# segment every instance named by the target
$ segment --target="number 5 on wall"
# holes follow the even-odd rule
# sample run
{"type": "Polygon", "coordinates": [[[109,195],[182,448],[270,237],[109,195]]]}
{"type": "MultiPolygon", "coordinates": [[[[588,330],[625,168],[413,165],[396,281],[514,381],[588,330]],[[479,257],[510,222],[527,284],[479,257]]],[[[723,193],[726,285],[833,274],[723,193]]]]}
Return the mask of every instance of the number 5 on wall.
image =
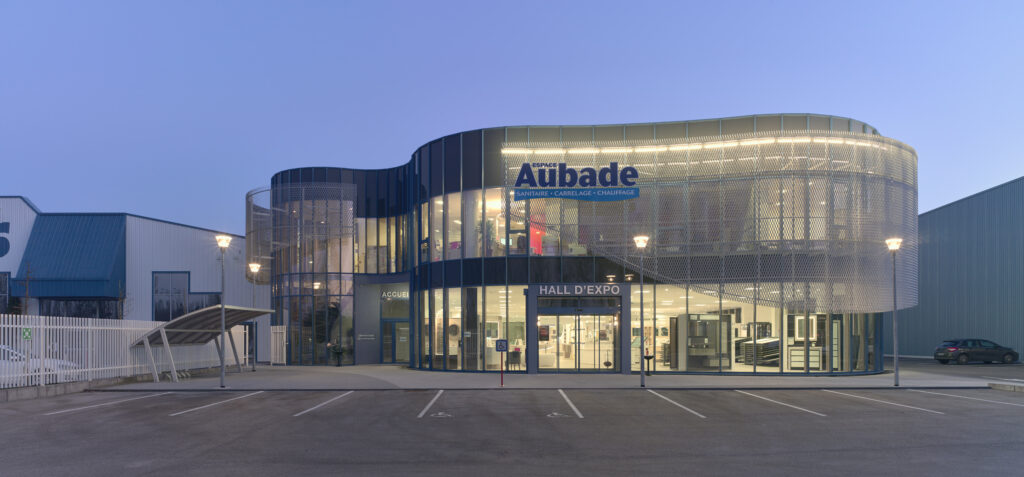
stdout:
{"type": "MultiPolygon", "coordinates": [[[[0,236],[0,257],[4,256],[8,253],[10,248],[10,244],[9,240],[5,237],[0,236]]],[[[10,229],[10,222],[2,222],[0,225],[0,234],[8,234],[10,229]]]]}

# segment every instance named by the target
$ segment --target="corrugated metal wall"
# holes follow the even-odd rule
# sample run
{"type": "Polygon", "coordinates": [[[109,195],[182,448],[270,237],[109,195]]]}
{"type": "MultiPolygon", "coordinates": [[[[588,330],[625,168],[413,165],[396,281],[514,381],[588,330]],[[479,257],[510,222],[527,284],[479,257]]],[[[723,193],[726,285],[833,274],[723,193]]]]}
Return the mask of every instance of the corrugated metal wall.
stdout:
{"type": "MultiPolygon", "coordinates": [[[[190,292],[218,292],[220,288],[220,253],[214,238],[216,232],[134,216],[127,216],[126,254],[127,300],[125,304],[125,319],[152,321],[152,273],[161,271],[190,272],[190,292]]],[[[226,254],[225,301],[226,305],[270,307],[269,286],[257,286],[255,297],[252,284],[246,279],[245,246],[245,237],[235,236],[226,254]]],[[[268,316],[258,318],[259,361],[269,360],[270,342],[270,320],[268,316]]]]}
{"type": "MultiPolygon", "coordinates": [[[[899,311],[900,355],[930,356],[941,340],[952,338],[983,338],[1024,351],[1024,178],[1020,178],[923,214],[919,218],[919,306],[899,311]]],[[[886,352],[891,354],[891,316],[887,312],[885,322],[886,352]]]]}

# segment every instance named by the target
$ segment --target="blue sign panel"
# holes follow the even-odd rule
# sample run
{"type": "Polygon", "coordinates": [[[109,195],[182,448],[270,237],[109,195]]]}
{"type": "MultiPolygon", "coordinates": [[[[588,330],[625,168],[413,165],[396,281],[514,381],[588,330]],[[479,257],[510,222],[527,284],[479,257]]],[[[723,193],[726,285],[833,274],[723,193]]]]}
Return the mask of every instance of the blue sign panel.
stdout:
{"type": "Polygon", "coordinates": [[[498,339],[500,340],[496,340],[495,345],[496,352],[507,352],[508,350],[508,340],[506,339],[498,339]]]}

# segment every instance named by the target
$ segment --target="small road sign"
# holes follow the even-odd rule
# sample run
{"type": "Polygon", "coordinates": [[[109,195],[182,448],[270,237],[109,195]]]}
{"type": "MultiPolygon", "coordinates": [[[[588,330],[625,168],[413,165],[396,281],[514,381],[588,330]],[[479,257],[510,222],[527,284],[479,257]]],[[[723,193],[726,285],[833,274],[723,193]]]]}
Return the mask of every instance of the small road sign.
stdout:
{"type": "Polygon", "coordinates": [[[32,332],[31,328],[23,328],[21,332],[21,336],[23,340],[31,340],[32,338],[32,332]]]}
{"type": "Polygon", "coordinates": [[[500,339],[495,341],[495,348],[496,352],[507,352],[508,350],[508,340],[506,339],[500,339]]]}

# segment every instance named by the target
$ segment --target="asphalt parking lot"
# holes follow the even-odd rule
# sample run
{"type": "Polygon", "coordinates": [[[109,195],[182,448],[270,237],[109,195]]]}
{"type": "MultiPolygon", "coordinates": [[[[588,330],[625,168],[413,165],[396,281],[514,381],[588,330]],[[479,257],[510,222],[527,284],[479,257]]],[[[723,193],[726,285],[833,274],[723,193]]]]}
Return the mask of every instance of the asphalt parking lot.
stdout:
{"type": "Polygon", "coordinates": [[[484,474],[519,475],[614,474],[653,472],[675,475],[719,475],[749,473],[760,475],[861,475],[868,474],[936,475],[970,467],[970,474],[1019,472],[1024,461],[1024,394],[986,389],[883,389],[779,390],[502,389],[496,390],[435,390],[92,392],[0,404],[0,474],[5,475],[313,475],[484,474]]]}

